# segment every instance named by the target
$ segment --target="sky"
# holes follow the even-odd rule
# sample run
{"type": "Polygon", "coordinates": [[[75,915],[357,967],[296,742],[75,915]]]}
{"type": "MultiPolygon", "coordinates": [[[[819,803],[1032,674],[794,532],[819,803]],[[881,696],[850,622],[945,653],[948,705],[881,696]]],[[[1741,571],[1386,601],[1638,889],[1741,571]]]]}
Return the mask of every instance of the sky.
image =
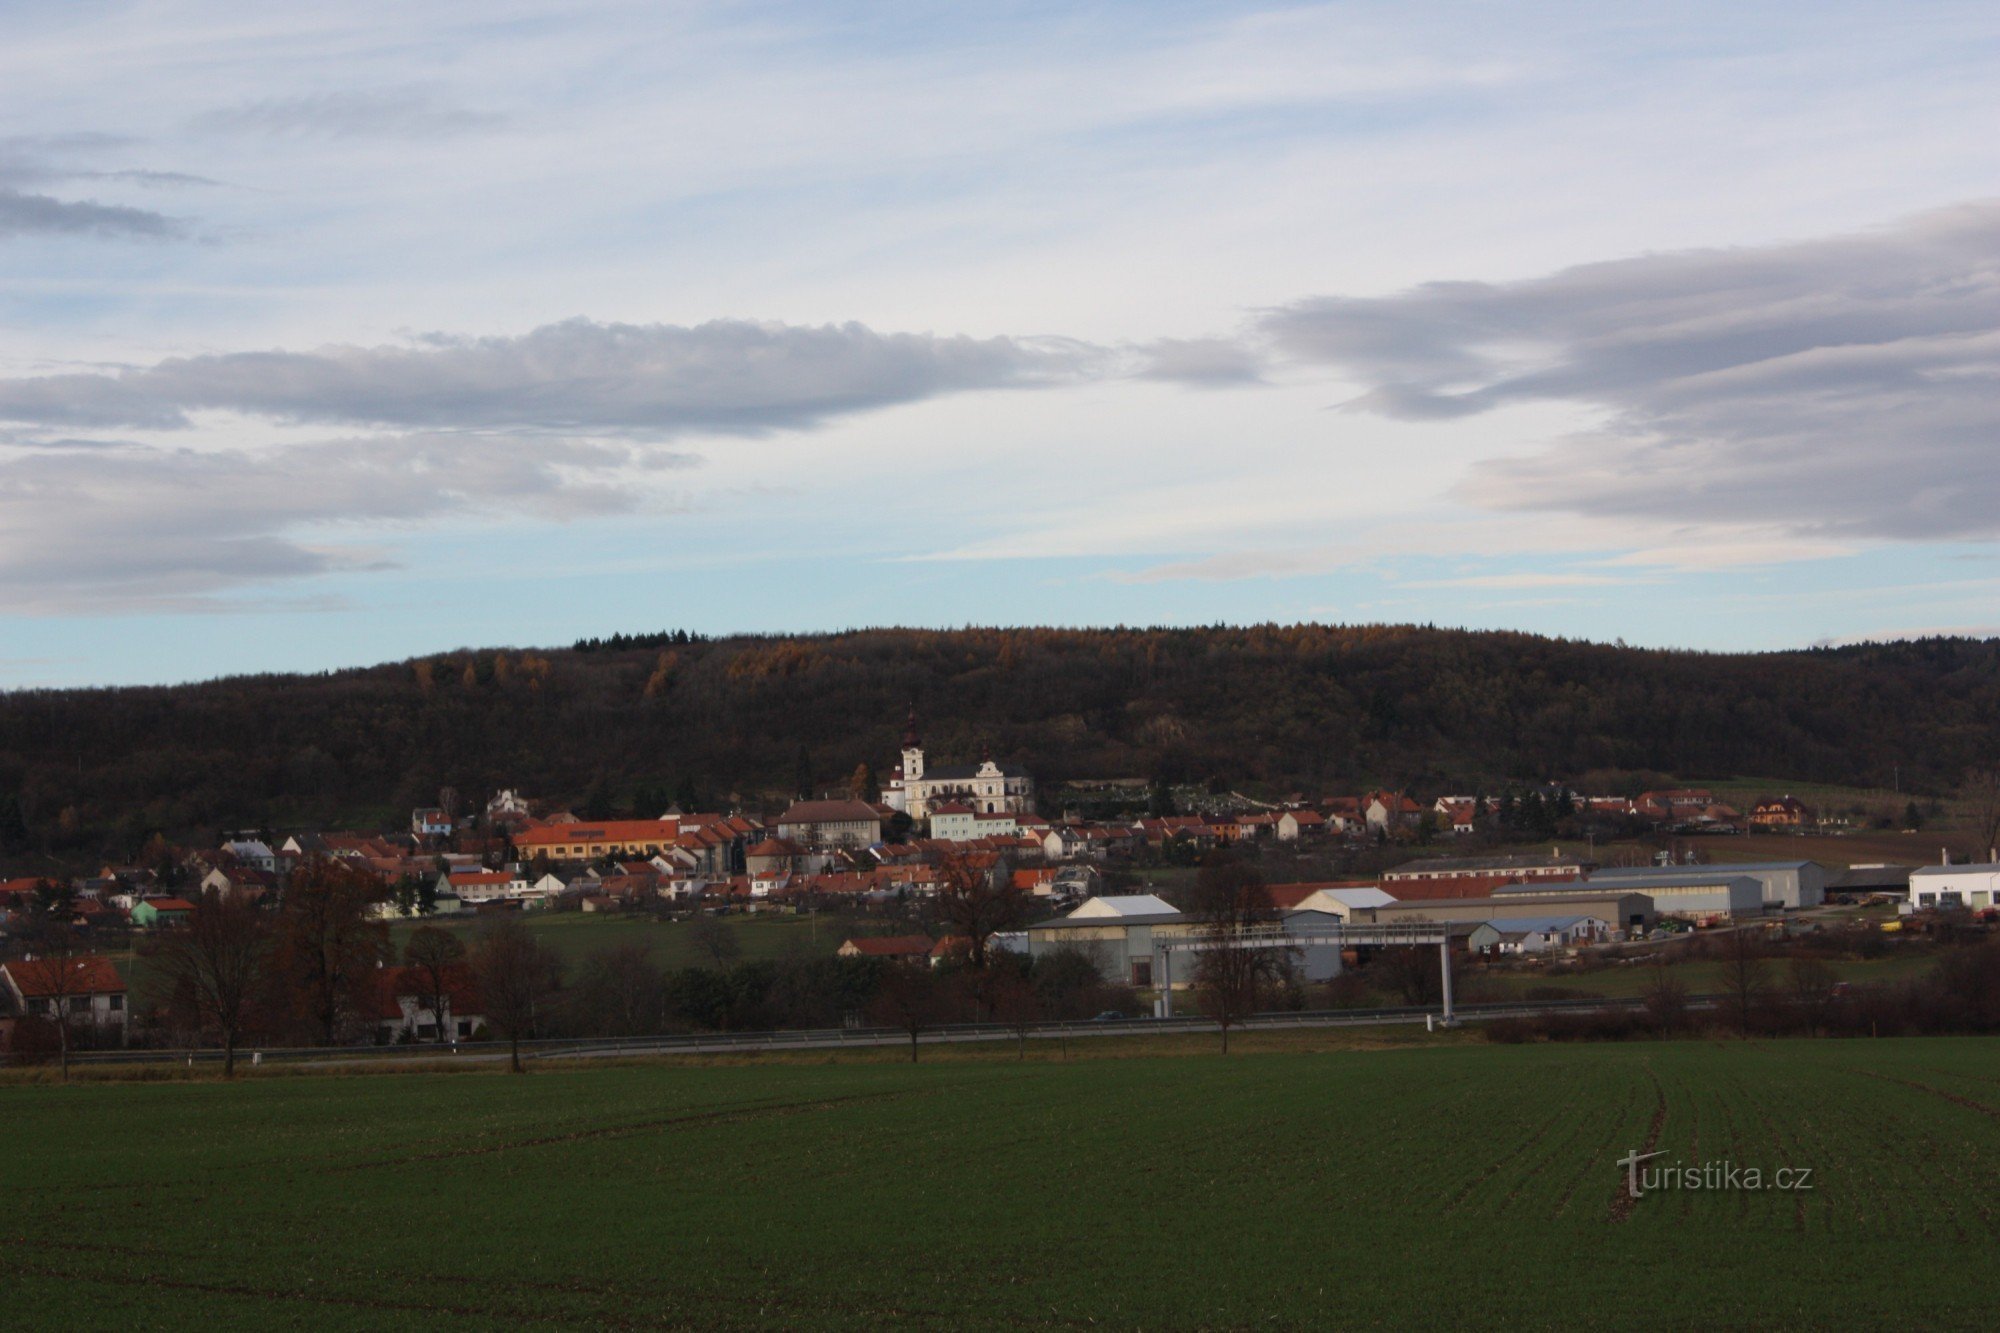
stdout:
{"type": "Polygon", "coordinates": [[[351,3],[338,6],[0,1],[0,688],[183,681],[251,671],[331,669],[471,646],[548,646],[621,631],[813,631],[867,625],[1417,622],[1713,650],[1759,650],[1933,633],[2000,634],[2000,13],[1987,4],[1168,4],[351,3]]]}

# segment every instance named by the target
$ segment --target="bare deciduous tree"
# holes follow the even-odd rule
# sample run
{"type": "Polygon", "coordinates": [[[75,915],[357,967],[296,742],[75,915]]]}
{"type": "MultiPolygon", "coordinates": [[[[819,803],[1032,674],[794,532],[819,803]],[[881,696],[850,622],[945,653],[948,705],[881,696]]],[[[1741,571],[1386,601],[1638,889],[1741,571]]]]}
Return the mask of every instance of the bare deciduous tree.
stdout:
{"type": "Polygon", "coordinates": [[[1793,1004],[1797,1013],[1814,1035],[1824,1032],[1839,992],[1839,977],[1830,964],[1818,958],[1799,957],[1791,960],[1788,970],[1788,978],[1793,1004]]]}
{"type": "Polygon", "coordinates": [[[996,968],[988,999],[994,1017],[1016,1034],[1018,1045],[1017,1058],[1025,1059],[1026,1043],[1030,1033],[1043,1016],[1043,1009],[1038,992],[1020,968],[996,968]]]}
{"type": "Polygon", "coordinates": [[[582,973],[574,989],[576,1004],[573,1009],[592,1034],[635,1036],[655,1030],[661,1018],[664,998],[662,972],[652,963],[650,946],[640,941],[615,945],[592,953],[584,962],[582,973]]]}
{"type": "Polygon", "coordinates": [[[871,1018],[880,1025],[899,1029],[909,1035],[911,1063],[917,1062],[920,1035],[941,1022],[945,998],[939,980],[927,965],[890,963],[884,970],[869,1010],[871,1018]]]}
{"type": "Polygon", "coordinates": [[[1268,988],[1282,979],[1291,961],[1284,951],[1258,939],[1278,918],[1260,875],[1252,868],[1231,860],[1214,862],[1200,870],[1191,899],[1200,945],[1191,977],[1198,1005],[1219,1025],[1223,1055],[1228,1053],[1231,1029],[1257,1010],[1268,988]]]}
{"type": "Polygon", "coordinates": [[[1960,788],[1960,797],[1966,804],[1978,833],[1979,841],[1974,857],[1992,857],[2000,843],[2000,771],[1992,768],[1977,768],[1966,772],[1960,788]]]}
{"type": "Polygon", "coordinates": [[[374,983],[376,970],[389,950],[387,926],[371,917],[370,906],[383,895],[378,881],[333,857],[315,856],[303,863],[287,880],[277,924],[279,965],[284,982],[291,988],[294,1010],[321,1044],[334,1045],[365,1002],[364,989],[374,983]]]}
{"type": "Polygon", "coordinates": [[[520,1058],[520,1041],[534,1033],[561,978],[561,959],[516,920],[501,918],[486,931],[471,952],[470,961],[487,1020],[510,1042],[511,1072],[524,1073],[520,1058]]]}
{"type": "Polygon", "coordinates": [[[988,966],[990,943],[994,935],[1020,926],[1026,913],[1027,895],[1015,888],[1004,861],[987,866],[964,851],[952,851],[943,855],[938,866],[940,881],[934,904],[935,914],[948,933],[966,940],[965,963],[976,972],[988,966]]]}
{"type": "Polygon", "coordinates": [[[1768,997],[1769,987],[1763,944],[1756,931],[1746,928],[1734,928],[1722,945],[1724,968],[1723,981],[1729,1011],[1740,1037],[1747,1038],[1758,1011],[1768,997]]]}
{"type": "Polygon", "coordinates": [[[438,1043],[448,1040],[450,1025],[450,979],[453,972],[462,966],[467,956],[466,945],[456,933],[442,927],[424,925],[418,927],[406,942],[403,951],[403,963],[416,974],[421,987],[419,998],[432,1013],[436,1022],[438,1043]]]}
{"type": "Polygon", "coordinates": [[[264,980],[272,934],[269,916],[240,896],[226,895],[212,889],[204,891],[186,922],[151,938],[146,948],[170,994],[192,1005],[197,1026],[215,1028],[224,1052],[224,1078],[233,1075],[236,1048],[250,1018],[252,997],[264,980]]]}
{"type": "Polygon", "coordinates": [[[734,930],[723,920],[703,912],[699,912],[687,921],[687,931],[690,942],[697,951],[709,958],[718,969],[726,967],[741,958],[742,946],[734,930]]]}
{"type": "Polygon", "coordinates": [[[1688,991],[1686,985],[1671,967],[1662,962],[1655,965],[1643,997],[1643,1002],[1648,1017],[1662,1037],[1682,1030],[1688,1023],[1688,991]]]}

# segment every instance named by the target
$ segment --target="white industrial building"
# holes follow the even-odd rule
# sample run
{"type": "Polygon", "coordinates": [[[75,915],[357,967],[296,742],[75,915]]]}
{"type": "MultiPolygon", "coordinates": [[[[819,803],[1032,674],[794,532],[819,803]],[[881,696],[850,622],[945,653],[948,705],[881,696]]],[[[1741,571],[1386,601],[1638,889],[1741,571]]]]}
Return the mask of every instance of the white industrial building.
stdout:
{"type": "Polygon", "coordinates": [[[1910,904],[1914,910],[1934,910],[1942,908],[1963,908],[1974,910],[2000,906],[2000,863],[1921,866],[1911,871],[1909,877],[1910,904]]]}
{"type": "MultiPolygon", "coordinates": [[[[1039,958],[1065,948],[1075,948],[1089,955],[1106,981],[1148,989],[1170,978],[1172,986],[1185,986],[1191,981],[1193,953],[1186,953],[1169,967],[1165,954],[1169,945],[1178,953],[1202,933],[1203,924],[1153,894],[1094,896],[1066,915],[1029,925],[1024,933],[1029,957],[1039,958]]],[[[1320,910],[1285,913],[1273,927],[1274,934],[1296,933],[1301,939],[1292,959],[1305,981],[1324,981],[1338,975],[1342,966],[1337,942],[1321,937],[1339,926],[1339,919],[1320,910]]]]}
{"type": "Polygon", "coordinates": [[[1793,910],[1820,906],[1824,901],[1828,876],[1826,868],[1811,860],[1713,864],[1676,867],[1621,867],[1601,868],[1590,873],[1590,880],[1625,883],[1635,879],[1648,879],[1665,873],[1680,874],[1696,873],[1713,876],[1743,876],[1757,880],[1761,887],[1761,900],[1765,907],[1793,910]]]}

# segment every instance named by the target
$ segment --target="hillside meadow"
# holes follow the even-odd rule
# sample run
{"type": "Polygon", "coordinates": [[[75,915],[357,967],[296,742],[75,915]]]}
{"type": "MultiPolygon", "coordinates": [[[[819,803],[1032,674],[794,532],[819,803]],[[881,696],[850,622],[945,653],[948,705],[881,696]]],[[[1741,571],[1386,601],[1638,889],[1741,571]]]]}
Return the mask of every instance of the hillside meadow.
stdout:
{"type": "Polygon", "coordinates": [[[9,1128],[9,1219],[0,1225],[9,1327],[496,1328],[541,1324],[663,1328],[1521,1326],[1987,1327],[2000,1178],[2000,1045],[1989,1038],[1497,1048],[1458,1041],[1390,1048],[1069,1059],[962,1058],[921,1063],[670,1063],[551,1068],[529,1075],[269,1076],[220,1082],[0,1084],[9,1128]],[[1665,1191],[1629,1198],[1618,1158],[1648,1146],[1672,1162],[1811,1169],[1810,1191],[1665,1191]]]}

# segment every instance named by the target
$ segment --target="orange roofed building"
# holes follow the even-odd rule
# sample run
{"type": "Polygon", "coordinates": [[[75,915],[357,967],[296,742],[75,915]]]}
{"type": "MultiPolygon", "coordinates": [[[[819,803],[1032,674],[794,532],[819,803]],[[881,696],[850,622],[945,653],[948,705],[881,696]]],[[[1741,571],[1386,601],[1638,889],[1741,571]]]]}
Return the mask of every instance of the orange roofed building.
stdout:
{"type": "Polygon", "coordinates": [[[551,825],[522,832],[513,838],[517,853],[527,859],[543,853],[555,860],[592,860],[605,856],[650,858],[676,846],[681,829],[678,819],[583,822],[551,825]]]}

